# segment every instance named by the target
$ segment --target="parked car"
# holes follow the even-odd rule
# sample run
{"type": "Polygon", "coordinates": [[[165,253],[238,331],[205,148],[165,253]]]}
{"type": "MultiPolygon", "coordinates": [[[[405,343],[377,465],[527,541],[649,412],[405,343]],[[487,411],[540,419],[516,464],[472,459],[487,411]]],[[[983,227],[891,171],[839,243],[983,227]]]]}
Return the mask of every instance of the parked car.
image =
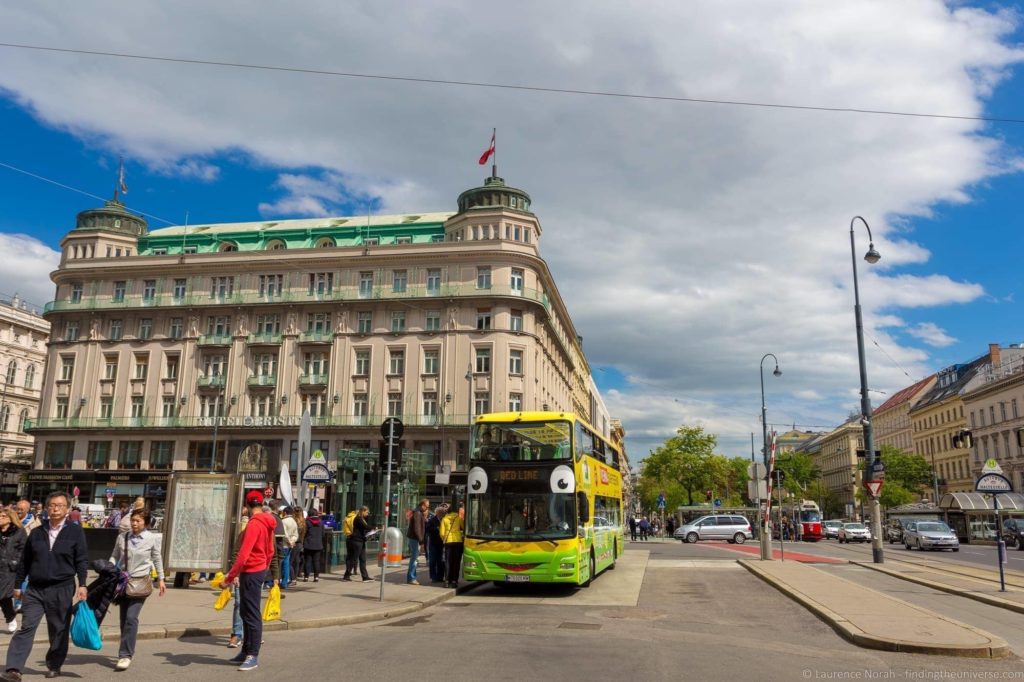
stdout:
{"type": "Polygon", "coordinates": [[[1008,547],[1024,551],[1024,519],[1018,518],[1011,518],[1003,521],[1003,539],[1008,547]]]}
{"type": "Polygon", "coordinates": [[[830,520],[822,522],[822,525],[825,538],[838,538],[839,530],[842,526],[842,522],[837,520],[830,520]]]}
{"type": "Polygon", "coordinates": [[[838,539],[839,543],[862,542],[867,542],[871,540],[870,530],[862,523],[856,522],[850,522],[848,523],[843,523],[838,532],[838,539]]]}
{"type": "Polygon", "coordinates": [[[915,547],[919,550],[950,549],[955,552],[959,552],[959,541],[955,532],[945,523],[941,521],[918,521],[913,528],[909,528],[904,532],[903,541],[905,548],[909,550],[915,547]]]}
{"type": "Polygon", "coordinates": [[[712,515],[702,517],[681,526],[674,533],[674,537],[685,543],[695,543],[700,540],[723,539],[731,543],[742,544],[749,538],[753,536],[751,525],[745,517],[729,515],[712,515]]]}

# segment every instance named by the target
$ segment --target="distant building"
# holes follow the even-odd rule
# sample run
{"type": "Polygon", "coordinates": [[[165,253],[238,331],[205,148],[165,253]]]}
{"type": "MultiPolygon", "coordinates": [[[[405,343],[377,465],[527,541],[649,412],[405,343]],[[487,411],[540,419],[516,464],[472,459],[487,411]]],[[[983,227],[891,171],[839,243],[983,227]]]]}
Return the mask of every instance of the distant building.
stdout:
{"type": "Polygon", "coordinates": [[[782,453],[799,451],[804,444],[814,440],[816,436],[820,435],[819,432],[797,430],[794,425],[794,428],[784,433],[777,435],[776,441],[777,453],[782,453]]]}
{"type": "Polygon", "coordinates": [[[847,422],[832,431],[822,435],[812,441],[808,441],[808,446],[817,449],[816,462],[826,486],[834,495],[844,510],[845,517],[861,519],[860,508],[856,498],[856,492],[862,485],[862,473],[858,468],[857,449],[863,449],[863,428],[858,418],[847,422]]]}
{"type": "MultiPolygon", "coordinates": [[[[1009,358],[1001,349],[996,362],[991,361],[978,372],[976,385],[962,395],[968,426],[973,439],[970,473],[971,478],[977,478],[985,461],[991,458],[997,461],[1017,492],[1024,490],[1024,448],[1020,445],[1024,436],[1024,358],[1016,354],[1009,358]]],[[[1009,350],[1019,350],[1021,345],[1011,346],[1009,350]]]]}
{"type": "Polygon", "coordinates": [[[25,431],[26,423],[37,416],[40,399],[40,390],[43,383],[46,348],[50,325],[38,312],[16,296],[9,300],[0,300],[0,423],[0,502],[7,503],[16,495],[19,473],[31,468],[33,452],[33,437],[25,431]]]}
{"type": "Polygon", "coordinates": [[[914,452],[913,430],[910,414],[911,407],[935,384],[936,376],[932,375],[897,392],[873,411],[872,416],[874,440],[876,448],[880,450],[885,444],[907,452],[914,452]]]}

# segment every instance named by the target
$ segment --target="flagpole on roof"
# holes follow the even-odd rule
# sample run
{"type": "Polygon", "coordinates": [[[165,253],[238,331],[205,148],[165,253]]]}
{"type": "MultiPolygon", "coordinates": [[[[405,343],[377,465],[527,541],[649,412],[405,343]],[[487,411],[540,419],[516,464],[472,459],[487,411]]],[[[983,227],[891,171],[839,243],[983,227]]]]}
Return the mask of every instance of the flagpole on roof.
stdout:
{"type": "Polygon", "coordinates": [[[497,177],[496,164],[496,128],[492,128],[492,144],[494,145],[494,149],[492,161],[492,177],[495,178],[497,177]]]}

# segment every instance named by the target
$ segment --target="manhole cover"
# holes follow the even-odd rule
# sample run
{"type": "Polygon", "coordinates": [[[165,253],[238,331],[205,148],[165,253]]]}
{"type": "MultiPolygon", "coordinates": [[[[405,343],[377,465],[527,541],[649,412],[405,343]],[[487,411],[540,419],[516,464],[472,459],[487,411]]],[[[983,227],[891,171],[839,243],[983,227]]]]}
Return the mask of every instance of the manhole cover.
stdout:
{"type": "Polygon", "coordinates": [[[573,622],[562,622],[557,629],[594,630],[602,629],[600,624],[573,622]]]}

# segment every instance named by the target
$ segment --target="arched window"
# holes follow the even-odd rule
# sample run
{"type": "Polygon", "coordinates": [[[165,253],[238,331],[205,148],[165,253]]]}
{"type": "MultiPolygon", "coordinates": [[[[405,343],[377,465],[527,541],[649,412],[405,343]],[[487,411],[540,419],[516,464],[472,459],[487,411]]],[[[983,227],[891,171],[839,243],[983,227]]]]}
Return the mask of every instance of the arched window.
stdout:
{"type": "Polygon", "coordinates": [[[29,364],[26,370],[24,387],[29,389],[33,388],[34,380],[35,368],[35,364],[29,364]]]}
{"type": "Polygon", "coordinates": [[[9,363],[7,367],[5,382],[9,384],[14,382],[17,369],[17,361],[12,359],[9,363]]]}
{"type": "Polygon", "coordinates": [[[286,249],[286,245],[283,241],[278,239],[270,240],[266,245],[266,250],[282,250],[286,249]]]}
{"type": "Polygon", "coordinates": [[[24,432],[25,428],[25,425],[29,418],[29,409],[25,408],[21,410],[19,417],[18,427],[17,431],[24,432]]]}
{"type": "Polygon", "coordinates": [[[237,245],[233,242],[222,242],[219,248],[219,252],[233,252],[238,250],[237,245]]]}
{"type": "Polygon", "coordinates": [[[323,237],[318,240],[315,245],[316,248],[331,248],[335,246],[335,242],[332,238],[328,237],[323,237]]]}
{"type": "Polygon", "coordinates": [[[5,404],[0,410],[0,431],[5,432],[8,430],[8,425],[11,409],[10,404],[5,404]]]}

